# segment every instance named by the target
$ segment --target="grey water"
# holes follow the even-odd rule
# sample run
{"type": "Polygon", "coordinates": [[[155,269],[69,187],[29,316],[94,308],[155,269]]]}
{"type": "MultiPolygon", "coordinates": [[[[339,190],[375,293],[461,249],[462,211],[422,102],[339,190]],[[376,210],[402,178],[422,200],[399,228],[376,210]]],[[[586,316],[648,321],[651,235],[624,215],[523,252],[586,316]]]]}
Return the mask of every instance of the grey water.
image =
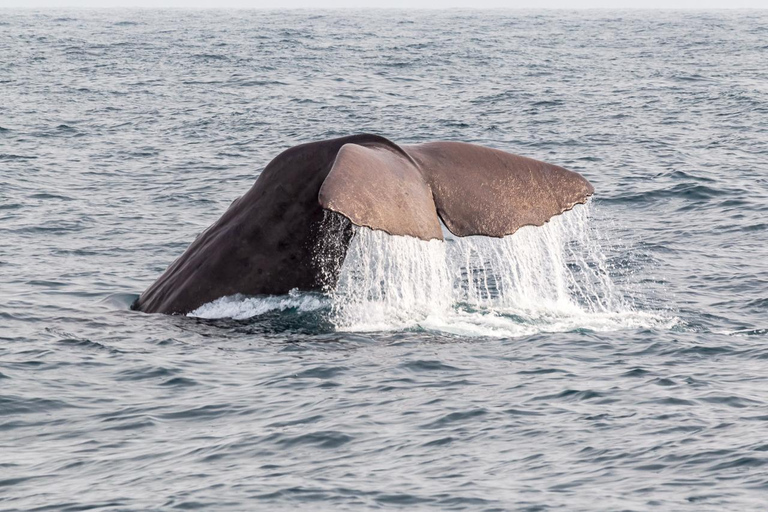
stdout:
{"type": "Polygon", "coordinates": [[[762,510],[768,500],[768,11],[113,11],[0,11],[0,510],[551,510],[762,510]],[[596,197],[540,229],[527,228],[502,241],[472,240],[423,243],[359,230],[343,270],[342,286],[331,293],[299,293],[278,297],[229,297],[188,316],[148,315],[129,310],[130,303],[237,197],[250,187],[270,158],[294,144],[360,132],[378,133],[400,143],[460,139],[566,166],[590,179],[596,197]]]}

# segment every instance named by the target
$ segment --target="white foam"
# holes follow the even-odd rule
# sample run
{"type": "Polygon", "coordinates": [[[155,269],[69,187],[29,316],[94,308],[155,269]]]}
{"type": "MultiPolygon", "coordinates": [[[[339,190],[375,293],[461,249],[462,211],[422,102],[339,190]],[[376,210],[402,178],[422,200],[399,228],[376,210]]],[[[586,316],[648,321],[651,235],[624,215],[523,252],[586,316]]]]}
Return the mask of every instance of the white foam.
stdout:
{"type": "Polygon", "coordinates": [[[191,312],[187,316],[210,319],[230,318],[240,320],[257,316],[274,311],[284,311],[290,309],[295,309],[301,312],[313,311],[327,306],[328,300],[315,294],[301,293],[296,290],[291,290],[288,295],[278,296],[247,297],[239,294],[220,298],[204,305],[191,312]]]}

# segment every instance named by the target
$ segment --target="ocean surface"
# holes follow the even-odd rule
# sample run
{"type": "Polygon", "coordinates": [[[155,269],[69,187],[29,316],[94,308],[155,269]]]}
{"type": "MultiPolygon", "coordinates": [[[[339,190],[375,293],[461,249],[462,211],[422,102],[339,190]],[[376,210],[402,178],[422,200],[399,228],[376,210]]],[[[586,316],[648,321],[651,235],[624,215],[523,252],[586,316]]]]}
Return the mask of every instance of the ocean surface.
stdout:
{"type": "Polygon", "coordinates": [[[768,11],[671,12],[551,11],[0,11],[0,511],[278,510],[764,510],[768,501],[768,11]],[[294,144],[360,132],[378,133],[402,144],[443,139],[472,142],[566,166],[591,180],[595,198],[539,228],[524,228],[507,239],[457,238],[428,243],[358,228],[336,290],[271,297],[226,297],[187,316],[147,315],[128,307],[196,237],[248,189],[271,158],[294,144]]]}

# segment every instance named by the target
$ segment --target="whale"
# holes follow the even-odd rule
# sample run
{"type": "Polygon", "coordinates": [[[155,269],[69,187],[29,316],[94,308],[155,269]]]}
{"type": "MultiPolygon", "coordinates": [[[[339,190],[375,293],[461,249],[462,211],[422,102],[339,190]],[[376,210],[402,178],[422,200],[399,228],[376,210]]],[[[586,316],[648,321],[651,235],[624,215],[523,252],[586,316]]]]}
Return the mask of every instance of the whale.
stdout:
{"type": "Polygon", "coordinates": [[[247,193],[234,200],[220,218],[198,236],[152,285],[133,303],[133,309],[149,313],[186,314],[211,301],[230,295],[266,295],[285,294],[292,290],[323,290],[334,286],[355,226],[426,240],[443,240],[443,226],[455,236],[505,237],[525,226],[543,226],[549,219],[587,201],[595,188],[580,174],[552,164],[471,143],[446,141],[399,145],[380,135],[361,134],[301,144],[285,150],[268,163],[247,193]]]}

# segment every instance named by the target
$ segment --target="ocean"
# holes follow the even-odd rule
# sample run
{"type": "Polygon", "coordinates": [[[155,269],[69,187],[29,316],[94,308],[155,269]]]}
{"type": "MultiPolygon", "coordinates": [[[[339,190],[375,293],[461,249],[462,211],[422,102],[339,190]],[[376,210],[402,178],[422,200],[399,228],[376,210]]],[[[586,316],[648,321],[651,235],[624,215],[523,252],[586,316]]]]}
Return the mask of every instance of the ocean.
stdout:
{"type": "Polygon", "coordinates": [[[0,511],[266,510],[523,510],[528,511],[765,510],[768,492],[768,11],[366,11],[0,10],[0,511]],[[586,176],[597,190],[589,203],[501,240],[473,237],[427,242],[357,228],[337,289],[266,297],[226,296],[185,316],[147,315],[129,306],[233,200],[249,189],[270,159],[295,144],[367,131],[406,144],[445,139],[476,143],[560,165],[586,176]]]}

